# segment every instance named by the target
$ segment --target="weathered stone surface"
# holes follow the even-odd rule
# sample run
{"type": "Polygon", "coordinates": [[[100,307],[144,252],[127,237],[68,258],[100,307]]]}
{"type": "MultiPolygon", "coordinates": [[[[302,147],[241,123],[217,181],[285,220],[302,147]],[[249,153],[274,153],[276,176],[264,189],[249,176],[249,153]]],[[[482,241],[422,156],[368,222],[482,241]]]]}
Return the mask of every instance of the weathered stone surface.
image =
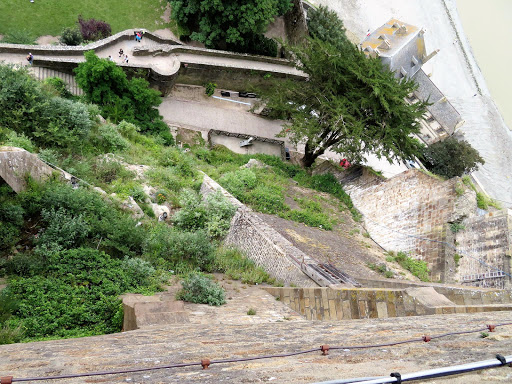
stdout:
{"type": "MultiPolygon", "coordinates": [[[[448,315],[386,319],[351,320],[338,322],[307,322],[284,321],[280,323],[236,324],[204,324],[199,327],[195,324],[172,325],[159,329],[151,328],[104,336],[0,346],[0,376],[12,375],[16,378],[44,376],[140,367],[147,367],[184,362],[198,363],[202,359],[240,358],[257,355],[274,354],[316,348],[321,345],[344,346],[342,350],[330,351],[329,356],[321,356],[320,351],[306,355],[218,365],[212,364],[209,370],[203,371],[200,366],[87,378],[64,380],[70,384],[89,382],[127,383],[245,383],[274,382],[282,384],[310,383],[345,378],[375,376],[389,376],[391,371],[405,373],[494,358],[497,351],[505,354],[512,349],[512,327],[498,327],[492,338],[480,338],[478,333],[436,339],[428,343],[421,342],[397,346],[364,350],[350,349],[350,346],[390,342],[449,332],[481,328],[487,324],[509,321],[510,314],[506,312],[448,315]]],[[[505,383],[510,381],[512,374],[508,367],[434,380],[441,384],[505,383]]],[[[49,384],[55,381],[41,381],[49,384]]]]}

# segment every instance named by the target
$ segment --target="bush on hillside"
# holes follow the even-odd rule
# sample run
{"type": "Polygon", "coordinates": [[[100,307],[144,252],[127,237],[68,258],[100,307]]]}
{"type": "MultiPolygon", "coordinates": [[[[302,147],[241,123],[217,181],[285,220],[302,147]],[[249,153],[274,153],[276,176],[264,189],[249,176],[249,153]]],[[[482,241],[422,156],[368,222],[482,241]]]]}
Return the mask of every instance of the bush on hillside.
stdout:
{"type": "Polygon", "coordinates": [[[207,277],[201,274],[193,273],[182,282],[182,289],[177,293],[176,297],[178,300],[182,300],[193,303],[206,304],[213,306],[219,306],[225,303],[225,294],[223,289],[217,284],[207,277]]]}
{"type": "Polygon", "coordinates": [[[123,316],[121,302],[117,296],[133,288],[137,288],[140,282],[132,273],[128,273],[123,266],[125,262],[113,259],[103,252],[93,249],[80,248],[50,255],[45,275],[26,278],[13,278],[10,282],[7,290],[18,303],[18,307],[9,322],[16,325],[23,325],[26,337],[35,337],[58,336],[65,337],[88,334],[97,334],[117,332],[121,330],[123,316]]]}
{"type": "Polygon", "coordinates": [[[111,35],[111,28],[109,24],[103,21],[97,20],[93,18],[86,20],[80,15],[78,18],[78,22],[80,30],[83,40],[88,41],[94,41],[106,38],[111,35]]]}
{"type": "Polygon", "coordinates": [[[480,155],[478,151],[471,146],[471,144],[464,140],[458,140],[454,137],[450,137],[445,140],[437,142],[425,148],[422,155],[422,160],[427,169],[435,174],[450,178],[458,176],[478,170],[480,164],[485,164],[484,160],[480,155]]]}
{"type": "Polygon", "coordinates": [[[176,271],[185,272],[198,269],[210,271],[213,260],[213,256],[214,246],[205,232],[201,230],[193,232],[184,232],[174,229],[163,223],[159,223],[152,230],[144,244],[144,253],[154,265],[163,265],[176,271]]]}
{"type": "Polygon", "coordinates": [[[238,42],[234,44],[228,44],[227,49],[234,52],[251,54],[267,56],[272,57],[276,57],[278,52],[278,46],[276,41],[272,38],[268,38],[262,34],[250,34],[249,36],[245,37],[243,42],[238,42]]]}
{"type": "Polygon", "coordinates": [[[83,41],[83,37],[80,29],[77,26],[73,27],[65,27],[61,33],[61,36],[59,40],[61,44],[71,46],[76,46],[80,45],[83,41]]]}

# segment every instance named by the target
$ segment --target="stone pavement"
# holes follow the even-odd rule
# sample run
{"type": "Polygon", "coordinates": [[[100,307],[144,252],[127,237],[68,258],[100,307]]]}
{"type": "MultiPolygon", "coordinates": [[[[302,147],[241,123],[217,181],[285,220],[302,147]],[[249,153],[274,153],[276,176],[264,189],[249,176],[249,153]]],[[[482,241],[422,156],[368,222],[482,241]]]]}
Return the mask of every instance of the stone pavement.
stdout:
{"type": "MultiPolygon", "coordinates": [[[[212,365],[209,370],[203,371],[199,367],[168,369],[136,373],[42,382],[51,383],[184,383],[311,383],[335,379],[374,376],[388,376],[392,372],[405,373],[494,358],[496,353],[507,355],[512,354],[512,327],[499,327],[485,339],[477,333],[455,336],[424,342],[364,350],[349,350],[350,346],[365,344],[383,343],[421,337],[426,334],[432,335],[483,327],[487,324],[511,321],[510,311],[501,313],[429,316],[412,318],[379,319],[330,322],[283,321],[278,323],[245,323],[242,318],[237,324],[181,324],[95,337],[0,346],[0,376],[11,375],[16,378],[44,376],[139,367],[146,367],[185,362],[198,362],[202,359],[238,358],[295,351],[316,348],[324,344],[349,347],[342,350],[330,351],[329,356],[321,356],[320,352],[284,358],[258,360],[249,362],[212,365]]],[[[512,369],[506,367],[444,379],[435,379],[430,383],[470,384],[475,383],[506,383],[512,381],[512,369]]]]}

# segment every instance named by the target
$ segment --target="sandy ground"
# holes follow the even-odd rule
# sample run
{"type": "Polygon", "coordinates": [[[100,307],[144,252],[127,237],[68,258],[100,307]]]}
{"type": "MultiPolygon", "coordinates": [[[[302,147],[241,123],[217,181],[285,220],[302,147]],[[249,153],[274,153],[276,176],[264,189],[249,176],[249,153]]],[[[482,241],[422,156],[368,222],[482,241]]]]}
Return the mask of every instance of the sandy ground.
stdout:
{"type": "Polygon", "coordinates": [[[368,29],[374,30],[393,17],[427,29],[425,37],[428,52],[439,49],[440,53],[424,66],[424,71],[432,74],[431,78],[452,103],[466,122],[460,130],[466,140],[476,148],[487,162],[475,175],[488,193],[493,197],[509,203],[504,206],[512,206],[512,163],[511,159],[512,135],[492,100],[481,72],[474,58],[457,12],[455,0],[432,0],[428,1],[414,0],[315,0],[311,3],[326,5],[337,12],[344,22],[347,29],[362,40],[368,29]]]}

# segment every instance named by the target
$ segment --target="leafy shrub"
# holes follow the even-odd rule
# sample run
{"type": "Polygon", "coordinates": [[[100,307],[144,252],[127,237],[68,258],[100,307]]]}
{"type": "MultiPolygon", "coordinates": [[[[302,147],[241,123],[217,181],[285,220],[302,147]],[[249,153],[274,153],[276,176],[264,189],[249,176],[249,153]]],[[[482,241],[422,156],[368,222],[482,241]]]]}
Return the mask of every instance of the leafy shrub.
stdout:
{"type": "Polygon", "coordinates": [[[437,142],[425,148],[422,155],[424,164],[429,171],[442,176],[450,178],[475,171],[479,168],[479,164],[485,164],[485,162],[476,149],[475,149],[465,140],[458,140],[454,137],[450,137],[442,141],[437,142]]]}
{"type": "Polygon", "coordinates": [[[143,287],[148,286],[152,283],[152,278],[156,271],[149,262],[144,260],[140,258],[130,258],[126,256],[122,262],[121,267],[126,275],[130,280],[133,286],[143,287]]]}
{"type": "Polygon", "coordinates": [[[34,35],[28,31],[24,29],[23,30],[19,30],[7,33],[2,39],[1,41],[2,43],[19,44],[32,45],[36,44],[34,35]]]}
{"type": "Polygon", "coordinates": [[[0,240],[0,252],[9,252],[11,249],[20,239],[21,228],[23,224],[25,212],[21,206],[7,202],[0,202],[0,240]]]}
{"type": "Polygon", "coordinates": [[[9,131],[6,135],[7,141],[6,139],[5,145],[15,147],[22,148],[32,153],[36,152],[36,147],[32,140],[23,133],[19,134],[13,131],[9,131]]]}
{"type": "Polygon", "coordinates": [[[158,223],[151,231],[144,244],[144,253],[155,265],[163,264],[170,267],[174,267],[178,265],[185,266],[189,269],[199,268],[207,271],[211,269],[214,247],[210,240],[204,231],[200,230],[195,232],[184,232],[171,228],[163,223],[158,223]]]}
{"type": "Polygon", "coordinates": [[[11,280],[7,290],[19,304],[13,317],[26,331],[26,337],[62,336],[66,337],[83,334],[96,334],[117,332],[121,329],[122,319],[122,307],[118,296],[138,284],[133,275],[126,274],[122,267],[123,261],[112,259],[103,252],[92,249],[80,248],[50,255],[47,276],[36,276],[28,278],[15,278],[11,280]]]}
{"type": "Polygon", "coordinates": [[[258,185],[253,190],[247,193],[246,201],[251,205],[251,207],[260,212],[271,214],[276,214],[288,211],[289,207],[285,203],[284,191],[282,187],[270,185],[258,185]]]}
{"type": "Polygon", "coordinates": [[[2,326],[0,324],[0,345],[7,344],[11,344],[20,342],[23,338],[24,334],[21,326],[9,326],[7,323],[2,326]]]}
{"type": "Polygon", "coordinates": [[[175,215],[173,220],[177,228],[188,230],[206,229],[207,234],[211,238],[218,238],[224,236],[229,229],[231,219],[236,209],[223,195],[219,190],[208,195],[203,202],[200,196],[192,190],[184,190],[181,195],[180,203],[181,208],[175,215]]]}
{"type": "Polygon", "coordinates": [[[217,87],[217,85],[216,83],[208,82],[205,86],[205,94],[210,97],[211,96],[214,94],[217,87]]]}
{"type": "Polygon", "coordinates": [[[45,224],[45,229],[37,241],[37,249],[43,254],[52,253],[67,249],[76,248],[83,244],[88,235],[90,229],[85,220],[83,214],[73,215],[61,206],[58,210],[52,209],[43,209],[41,213],[42,220],[45,224]]]}
{"type": "Polygon", "coordinates": [[[107,158],[103,158],[98,160],[94,165],[94,170],[97,176],[102,182],[106,183],[110,183],[116,179],[120,178],[121,179],[129,180],[134,178],[134,173],[128,170],[119,162],[115,160],[107,158]]]}
{"type": "Polygon", "coordinates": [[[450,224],[450,229],[452,233],[458,233],[460,231],[465,229],[466,228],[464,224],[456,222],[450,224]]]}
{"type": "Polygon", "coordinates": [[[60,155],[59,152],[53,149],[48,148],[46,149],[41,149],[38,154],[38,157],[42,160],[51,164],[58,164],[60,155]]]}
{"type": "Polygon", "coordinates": [[[240,280],[244,283],[249,284],[259,284],[266,283],[273,284],[275,281],[264,269],[258,266],[251,260],[242,254],[239,250],[231,248],[219,248],[215,254],[214,270],[225,273],[230,278],[236,280],[240,280]]]}
{"type": "MultiPolygon", "coordinates": [[[[106,202],[98,193],[81,188],[74,189],[70,186],[57,183],[48,183],[18,195],[27,217],[39,217],[42,211],[48,212],[48,218],[59,217],[58,211],[62,212],[66,233],[66,237],[59,244],[84,244],[96,247],[115,257],[131,256],[141,253],[144,236],[143,228],[135,226],[136,222],[128,214],[116,210],[114,206],[106,202]],[[83,226],[84,220],[88,227],[88,234],[86,239],[82,239],[78,233],[74,235],[72,229],[83,226]],[[82,221],[76,221],[82,215],[82,221]]],[[[49,240],[50,233],[57,232],[59,223],[55,223],[53,229],[44,237],[49,240]]],[[[54,222],[43,220],[40,226],[44,233],[46,225],[54,222]]],[[[58,232],[54,236],[59,236],[58,232]]]]}
{"type": "Polygon", "coordinates": [[[27,252],[21,252],[14,255],[6,261],[4,268],[6,275],[14,275],[24,277],[31,277],[36,275],[41,274],[46,270],[47,265],[47,261],[43,255],[27,252]]]}
{"type": "Polygon", "coordinates": [[[115,126],[111,124],[106,124],[98,126],[98,131],[102,139],[103,147],[106,152],[114,152],[126,150],[129,146],[128,141],[120,134],[115,126]]]}
{"type": "Polygon", "coordinates": [[[253,308],[251,308],[247,311],[247,315],[251,316],[256,315],[257,311],[253,308]]]}
{"type": "Polygon", "coordinates": [[[333,224],[330,218],[325,214],[308,210],[291,210],[284,215],[284,217],[289,219],[295,221],[303,223],[308,226],[321,228],[327,230],[332,230],[333,224]]]}
{"type": "Polygon", "coordinates": [[[455,255],[454,253],[453,259],[454,257],[454,262],[456,267],[459,267],[461,257],[462,257],[461,255],[456,253],[455,255]]]}
{"type": "Polygon", "coordinates": [[[257,178],[255,173],[251,170],[247,168],[227,173],[221,177],[220,181],[223,187],[224,187],[232,194],[237,198],[242,199],[246,191],[255,188],[257,183],[257,178]]]}
{"type": "Polygon", "coordinates": [[[182,300],[194,303],[205,304],[215,306],[219,306],[225,303],[225,294],[223,289],[213,281],[201,274],[194,273],[182,282],[182,289],[177,293],[176,297],[178,300],[182,300]]]}
{"type": "Polygon", "coordinates": [[[195,175],[195,171],[194,166],[192,159],[179,149],[174,147],[170,147],[163,149],[159,158],[159,164],[165,167],[173,167],[183,176],[189,177],[195,175]]]}
{"type": "Polygon", "coordinates": [[[219,238],[225,236],[229,230],[230,226],[230,222],[237,208],[230,203],[220,190],[217,190],[207,196],[205,200],[206,210],[206,229],[207,233],[210,238],[219,238]]]}
{"type": "Polygon", "coordinates": [[[66,82],[65,81],[58,77],[51,77],[44,79],[43,83],[49,86],[55,91],[55,95],[64,98],[69,99],[73,99],[73,95],[68,91],[66,82]]]}
{"type": "Polygon", "coordinates": [[[422,281],[426,282],[430,281],[429,276],[430,270],[429,270],[426,262],[421,260],[417,260],[409,256],[404,252],[397,252],[396,256],[390,255],[393,259],[397,263],[417,277],[422,281]]]}
{"type": "Polygon", "coordinates": [[[92,18],[87,20],[83,19],[81,15],[78,18],[78,22],[80,30],[83,40],[88,41],[94,41],[106,38],[111,35],[111,28],[109,24],[103,21],[97,20],[92,18]]]}
{"type": "Polygon", "coordinates": [[[199,194],[189,189],[184,189],[180,195],[180,203],[181,209],[174,215],[173,220],[175,227],[186,230],[197,230],[205,227],[206,221],[206,208],[202,202],[199,194]]]}
{"type": "Polygon", "coordinates": [[[71,46],[76,46],[80,45],[83,41],[83,37],[80,29],[76,26],[74,27],[67,27],[62,30],[60,39],[59,40],[61,44],[71,46]]]}

